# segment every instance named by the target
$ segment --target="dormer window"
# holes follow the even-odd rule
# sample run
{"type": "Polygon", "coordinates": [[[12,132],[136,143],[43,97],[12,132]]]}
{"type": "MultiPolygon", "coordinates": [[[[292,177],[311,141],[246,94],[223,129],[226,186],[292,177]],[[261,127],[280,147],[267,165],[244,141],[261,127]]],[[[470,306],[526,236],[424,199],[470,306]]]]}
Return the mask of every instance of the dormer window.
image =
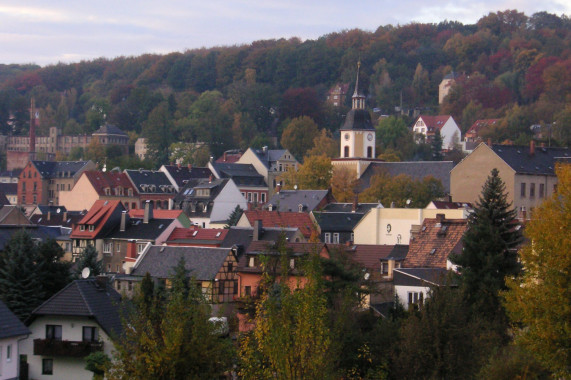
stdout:
{"type": "Polygon", "coordinates": [[[79,227],[80,231],[85,231],[85,225],[80,225],[79,227]]]}
{"type": "Polygon", "coordinates": [[[132,197],[133,195],[133,191],[130,187],[127,191],[129,197],[132,197]]]}
{"type": "Polygon", "coordinates": [[[105,188],[104,191],[105,195],[110,195],[110,188],[105,188]]]}
{"type": "Polygon", "coordinates": [[[304,205],[300,204],[298,206],[298,211],[301,212],[303,211],[303,206],[304,205]]]}
{"type": "Polygon", "coordinates": [[[254,267],[255,265],[255,258],[253,257],[251,257],[249,258],[248,267],[254,267]]]}
{"type": "Polygon", "coordinates": [[[89,225],[89,231],[93,232],[94,230],[94,225],[89,225]]]}

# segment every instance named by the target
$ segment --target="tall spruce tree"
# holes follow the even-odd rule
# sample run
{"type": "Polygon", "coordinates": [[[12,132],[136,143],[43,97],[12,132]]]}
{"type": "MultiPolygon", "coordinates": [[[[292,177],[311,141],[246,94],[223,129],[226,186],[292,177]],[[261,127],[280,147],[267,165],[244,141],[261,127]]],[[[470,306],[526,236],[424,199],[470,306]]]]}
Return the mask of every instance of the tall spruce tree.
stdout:
{"type": "Polygon", "coordinates": [[[36,265],[37,251],[37,247],[29,234],[23,230],[14,234],[4,249],[0,254],[0,298],[21,320],[25,320],[31,313],[45,298],[45,294],[42,283],[39,277],[36,265]]]}
{"type": "Polygon", "coordinates": [[[516,275],[521,270],[517,260],[517,247],[522,240],[522,236],[516,219],[516,212],[508,202],[504,183],[500,177],[498,169],[493,169],[484,186],[473,212],[469,217],[468,229],[463,238],[463,252],[452,257],[452,262],[460,266],[459,270],[465,299],[478,313],[493,320],[506,316],[499,301],[499,292],[506,289],[505,277],[516,275]]]}

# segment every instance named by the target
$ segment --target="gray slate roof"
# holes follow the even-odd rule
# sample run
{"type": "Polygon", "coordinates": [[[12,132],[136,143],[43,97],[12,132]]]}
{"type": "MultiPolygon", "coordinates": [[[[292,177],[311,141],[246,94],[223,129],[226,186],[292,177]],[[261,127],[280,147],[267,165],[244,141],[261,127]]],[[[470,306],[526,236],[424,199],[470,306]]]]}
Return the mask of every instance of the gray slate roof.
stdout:
{"type": "Polygon", "coordinates": [[[288,212],[289,211],[297,212],[300,204],[304,205],[303,211],[308,212],[313,211],[322,200],[328,195],[329,191],[327,190],[282,190],[278,193],[274,194],[265,207],[266,209],[270,204],[274,207],[272,211],[288,212]]]}
{"type": "Polygon", "coordinates": [[[263,164],[269,169],[271,169],[272,165],[283,156],[287,151],[283,149],[279,150],[266,149],[265,151],[262,149],[253,149],[253,151],[258,157],[263,164]]]}
{"type": "Polygon", "coordinates": [[[369,112],[364,109],[351,109],[347,114],[345,118],[344,122],[340,130],[369,130],[373,131],[374,129],[369,112]]]}
{"type": "Polygon", "coordinates": [[[172,277],[174,273],[174,269],[182,257],[185,261],[185,268],[189,271],[189,275],[200,281],[208,281],[213,280],[221,268],[231,249],[226,248],[188,247],[161,246],[151,246],[130,273],[135,276],[145,276],[147,272],[154,278],[168,278],[172,277]]]}
{"type": "Polygon", "coordinates": [[[422,283],[427,283],[437,285],[442,285],[446,283],[448,271],[444,268],[399,268],[394,270],[394,281],[395,285],[429,286],[422,283]]]}
{"type": "Polygon", "coordinates": [[[162,185],[173,186],[173,185],[168,178],[165,173],[160,171],[142,170],[125,170],[125,172],[140,194],[170,194],[171,192],[167,190],[163,190],[162,185]],[[153,185],[155,186],[154,190],[148,188],[144,191],[142,185],[153,185]]]}
{"type": "Polygon", "coordinates": [[[176,209],[182,209],[190,218],[209,217],[212,211],[213,202],[226,185],[229,179],[214,179],[211,181],[208,179],[193,179],[188,182],[173,199],[174,204],[176,209]],[[208,197],[204,196],[197,196],[197,192],[196,189],[210,189],[210,194],[208,197]],[[205,203],[208,207],[205,213],[204,208],[205,203]],[[195,208],[195,211],[192,211],[192,204],[195,208]]]}
{"type": "MultiPolygon", "coordinates": [[[[353,204],[351,203],[342,203],[334,202],[326,205],[321,211],[326,212],[352,212],[353,204]]],[[[355,212],[360,213],[365,213],[371,209],[379,207],[380,203],[358,203],[355,212]]]]}
{"type": "Polygon", "coordinates": [[[248,186],[267,187],[263,176],[258,173],[252,164],[220,163],[213,162],[211,164],[214,169],[220,178],[232,178],[237,186],[248,186]]]}
{"type": "Polygon", "coordinates": [[[2,339],[20,336],[30,334],[30,332],[28,329],[8,307],[0,300],[0,339],[2,339]]]}
{"type": "Polygon", "coordinates": [[[492,150],[515,171],[519,174],[530,174],[555,176],[555,163],[558,161],[565,161],[571,157],[571,153],[568,148],[548,147],[550,148],[535,147],[535,154],[531,155],[529,146],[492,145],[492,150]]]}
{"type": "Polygon", "coordinates": [[[212,173],[210,169],[206,167],[193,167],[172,165],[163,165],[166,170],[174,180],[179,188],[182,188],[188,181],[192,179],[203,178],[208,178],[212,173]]]}
{"type": "Polygon", "coordinates": [[[426,176],[430,175],[441,181],[445,192],[450,193],[450,172],[454,166],[453,161],[412,161],[410,162],[375,162],[371,163],[361,176],[360,180],[359,191],[363,191],[369,187],[372,176],[383,171],[387,172],[390,176],[396,176],[402,174],[408,175],[415,180],[421,180],[426,176]]]}
{"type": "Polygon", "coordinates": [[[42,315],[64,316],[74,316],[94,318],[107,334],[120,334],[121,330],[120,304],[121,296],[112,287],[107,284],[103,286],[94,278],[75,280],[53,296],[33,311],[31,319],[42,315]]]}
{"type": "Polygon", "coordinates": [[[320,227],[321,231],[326,232],[330,231],[341,232],[352,232],[355,225],[361,220],[365,213],[339,212],[322,212],[314,211],[313,214],[315,219],[320,227]]]}
{"type": "Polygon", "coordinates": [[[46,226],[28,225],[24,226],[10,225],[0,225],[0,249],[2,251],[11,238],[13,234],[23,229],[34,239],[38,239],[43,242],[49,239],[56,239],[64,235],[69,235],[68,229],[57,226],[46,226]]]}
{"type": "Polygon", "coordinates": [[[67,177],[67,172],[72,177],[79,171],[85,167],[90,161],[57,161],[59,162],[51,161],[32,161],[33,165],[36,167],[42,178],[48,178],[67,177]]]}
{"type": "Polygon", "coordinates": [[[97,135],[101,134],[108,135],[119,135],[127,137],[128,136],[125,132],[114,125],[110,124],[104,124],[106,125],[102,125],[99,129],[94,132],[93,131],[93,135],[97,135]]]}
{"type": "MultiPolygon", "coordinates": [[[[253,240],[253,227],[243,227],[231,226],[221,245],[223,247],[231,247],[235,245],[247,248],[253,240]]],[[[278,240],[279,236],[284,233],[287,240],[293,242],[295,238],[296,234],[300,229],[297,228],[262,227],[262,232],[259,239],[265,241],[270,241],[274,242],[278,240]]]]}
{"type": "Polygon", "coordinates": [[[160,236],[170,225],[175,222],[175,219],[150,219],[148,223],[143,223],[143,219],[139,218],[130,218],[126,223],[125,231],[120,231],[120,224],[116,225],[114,229],[104,237],[108,239],[120,239],[124,240],[131,239],[135,239],[154,240],[160,236]]]}
{"type": "Polygon", "coordinates": [[[405,259],[408,253],[409,247],[409,245],[396,244],[393,248],[386,260],[388,260],[392,259],[396,261],[400,261],[405,259]]]}

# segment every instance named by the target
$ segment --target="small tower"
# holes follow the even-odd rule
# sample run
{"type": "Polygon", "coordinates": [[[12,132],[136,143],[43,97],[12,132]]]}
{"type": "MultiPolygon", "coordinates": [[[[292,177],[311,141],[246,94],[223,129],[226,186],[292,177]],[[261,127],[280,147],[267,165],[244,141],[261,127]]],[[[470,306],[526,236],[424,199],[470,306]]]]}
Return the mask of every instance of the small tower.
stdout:
{"type": "Polygon", "coordinates": [[[39,119],[39,112],[35,108],[35,100],[36,99],[32,98],[30,108],[30,118],[29,139],[28,160],[31,161],[36,159],[36,144],[35,140],[36,134],[36,124],[39,119]]]}
{"type": "Polygon", "coordinates": [[[348,112],[343,125],[340,129],[341,141],[341,147],[340,158],[362,158],[375,159],[375,130],[372,124],[370,114],[365,108],[365,97],[359,87],[360,60],[357,65],[357,75],[354,93],[352,97],[352,109],[348,112]]]}

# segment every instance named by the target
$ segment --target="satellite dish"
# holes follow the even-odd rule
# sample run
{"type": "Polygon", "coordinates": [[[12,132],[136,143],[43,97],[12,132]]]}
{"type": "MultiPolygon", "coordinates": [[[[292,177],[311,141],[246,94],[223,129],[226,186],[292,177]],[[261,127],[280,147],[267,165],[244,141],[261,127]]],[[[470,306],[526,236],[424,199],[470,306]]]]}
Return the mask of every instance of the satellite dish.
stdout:
{"type": "Polygon", "coordinates": [[[106,172],[107,168],[106,170],[106,164],[104,164],[102,170],[102,172],[106,172]]]}
{"type": "Polygon", "coordinates": [[[294,190],[297,190],[298,186],[296,185],[294,185],[294,190]]]}
{"type": "Polygon", "coordinates": [[[407,199],[406,204],[409,205],[410,205],[411,201],[411,199],[407,199]]]}
{"type": "Polygon", "coordinates": [[[368,280],[370,276],[370,274],[369,273],[365,273],[364,278],[366,280],[368,280]]]}
{"type": "Polygon", "coordinates": [[[84,279],[88,278],[90,275],[90,269],[89,267],[85,267],[82,271],[81,273],[81,277],[84,279]]]}

